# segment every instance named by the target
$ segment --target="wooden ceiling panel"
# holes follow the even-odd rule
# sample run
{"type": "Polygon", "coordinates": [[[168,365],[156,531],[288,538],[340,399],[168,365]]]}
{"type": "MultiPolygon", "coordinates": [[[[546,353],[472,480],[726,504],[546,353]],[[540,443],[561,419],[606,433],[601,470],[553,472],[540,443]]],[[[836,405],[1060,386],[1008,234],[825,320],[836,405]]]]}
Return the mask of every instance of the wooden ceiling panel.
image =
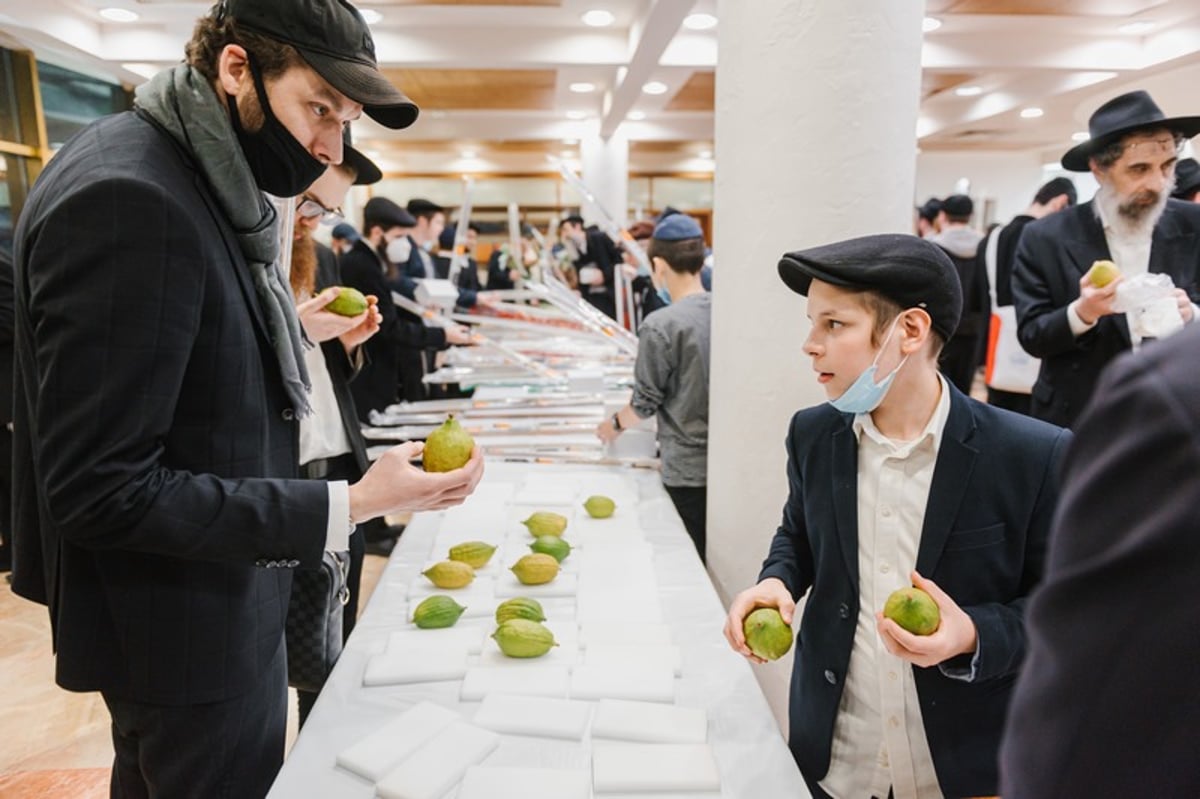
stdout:
{"type": "Polygon", "coordinates": [[[928,0],[925,12],[931,14],[1039,15],[1066,16],[1134,16],[1161,5],[1167,0],[928,0]]]}
{"type": "Polygon", "coordinates": [[[384,69],[384,73],[391,82],[398,86],[422,109],[552,110],[554,106],[556,74],[554,70],[500,70],[384,69]]]}
{"type": "Polygon", "coordinates": [[[713,111],[715,102],[715,71],[695,71],[664,108],[669,111],[713,111]]]}

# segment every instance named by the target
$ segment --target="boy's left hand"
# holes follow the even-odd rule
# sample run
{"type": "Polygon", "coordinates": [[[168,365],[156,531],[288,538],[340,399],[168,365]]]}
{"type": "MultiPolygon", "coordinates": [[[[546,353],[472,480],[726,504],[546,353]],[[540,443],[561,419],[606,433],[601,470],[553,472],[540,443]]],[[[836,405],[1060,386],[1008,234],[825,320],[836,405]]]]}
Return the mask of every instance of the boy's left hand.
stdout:
{"type": "Polygon", "coordinates": [[[911,575],[912,585],[928,593],[939,607],[940,623],[935,633],[925,636],[914,635],[903,629],[892,620],[884,617],[880,611],[876,613],[878,630],[882,641],[888,652],[917,666],[932,667],[958,655],[975,652],[977,642],[977,634],[973,620],[943,591],[933,582],[924,578],[914,570],[911,575]]]}

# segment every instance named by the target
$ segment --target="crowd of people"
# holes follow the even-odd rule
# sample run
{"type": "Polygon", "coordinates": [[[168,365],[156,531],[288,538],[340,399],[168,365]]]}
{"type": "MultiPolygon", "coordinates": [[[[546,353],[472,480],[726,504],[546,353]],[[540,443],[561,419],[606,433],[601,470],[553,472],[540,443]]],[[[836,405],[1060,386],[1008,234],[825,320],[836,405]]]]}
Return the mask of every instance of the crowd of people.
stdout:
{"type": "MultiPolygon", "coordinates": [[[[480,450],[454,472],[427,473],[415,465],[423,445],[404,442],[370,462],[361,428],[375,409],[438,396],[424,379],[442,350],[474,341],[464,325],[429,326],[392,297],[415,299],[422,280],[455,278],[459,308],[484,308],[546,262],[599,313],[627,317],[640,338],[631,399],[595,429],[604,443],[655,416],[664,484],[702,561],[706,558],[712,262],[700,224],[674,208],[633,225],[624,244],[573,215],[560,222],[552,254],[525,238],[476,261],[477,226],[447,227],[447,209],[427,199],[370,198],[359,231],[340,219],[348,189],[380,181],[381,170],[348,139],[348,124],[363,113],[393,130],[412,125],[418,110],[378,69],[369,27],[351,5],[324,0],[222,0],[197,25],[183,61],[138,88],[136,110],[99,120],[63,147],[37,180],[18,223],[13,263],[0,263],[0,329],[12,333],[5,461],[15,592],[50,608],[58,684],[71,691],[99,691],[112,717],[114,797],[265,795],[282,762],[289,676],[284,633],[294,588],[333,551],[349,562],[343,637],[354,628],[364,554],[395,543],[387,515],[451,507],[467,499],[484,473],[480,450]],[[330,311],[342,285],[360,290],[368,305],[354,317],[330,311]],[[295,217],[291,242],[280,242],[281,210],[295,217]],[[329,247],[313,238],[321,223],[334,224],[329,247]]],[[[1091,115],[1090,138],[1062,156],[1064,169],[1092,173],[1100,189],[1084,204],[1068,178],[1040,186],[1022,215],[982,233],[972,226],[973,200],[955,194],[916,208],[916,235],[879,234],[788,252],[776,265],[784,287],[804,296],[811,330],[803,344],[829,402],[796,412],[787,435],[788,498],[757,582],[731,601],[724,631],[731,647],[755,662],[741,627],[750,610],[774,606],[789,624],[803,598],[789,709],[791,751],[814,796],[911,799],[944,796],[1200,796],[1200,772],[1187,735],[1200,702],[1191,686],[1200,653],[1189,589],[1200,570],[1196,357],[1200,352],[1200,164],[1178,158],[1200,117],[1167,117],[1144,91],[1117,96],[1091,115]],[[942,621],[930,636],[915,636],[878,612],[890,591],[912,584],[932,596],[942,621]],[[1092,263],[1112,260],[1121,272],[1112,282],[1093,280],[1092,263]],[[989,402],[969,398],[981,365],[989,402]]],[[[302,724],[317,694],[299,691],[302,724]]]]}

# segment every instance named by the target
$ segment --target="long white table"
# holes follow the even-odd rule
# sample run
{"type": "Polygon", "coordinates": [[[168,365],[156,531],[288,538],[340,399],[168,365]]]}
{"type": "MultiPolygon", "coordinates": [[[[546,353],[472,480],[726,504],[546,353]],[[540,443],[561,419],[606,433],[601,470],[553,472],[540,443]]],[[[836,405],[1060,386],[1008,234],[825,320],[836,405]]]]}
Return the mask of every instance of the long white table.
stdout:
{"type": "MultiPolygon", "coordinates": [[[[544,498],[546,485],[572,482],[581,497],[593,493],[595,484],[636,499],[632,509],[626,499],[612,523],[636,513],[636,523],[651,546],[662,615],[682,656],[674,704],[707,711],[709,739],[720,775],[721,791],[703,796],[730,799],[810,797],[748,663],[729,649],[721,633],[724,611],[656,472],[646,470],[505,463],[489,463],[477,494],[457,510],[416,515],[401,538],[364,613],[271,790],[272,798],[342,797],[368,799],[376,794],[373,784],[335,765],[336,755],[418,703],[426,700],[461,714],[470,723],[481,703],[460,701],[461,680],[364,688],[363,675],[369,657],[385,650],[391,632],[413,628],[408,619],[412,586],[426,584],[419,571],[445,554],[433,546],[447,542],[445,527],[462,528],[462,539],[496,534],[495,525],[504,525],[503,538],[513,543],[524,529],[515,523],[536,507],[517,504],[527,498],[544,498]]],[[[591,769],[591,736],[576,741],[506,735],[481,765],[591,769]]],[[[496,553],[505,569],[519,554],[512,543],[496,553]]],[[[457,786],[442,798],[456,798],[457,786]]]]}

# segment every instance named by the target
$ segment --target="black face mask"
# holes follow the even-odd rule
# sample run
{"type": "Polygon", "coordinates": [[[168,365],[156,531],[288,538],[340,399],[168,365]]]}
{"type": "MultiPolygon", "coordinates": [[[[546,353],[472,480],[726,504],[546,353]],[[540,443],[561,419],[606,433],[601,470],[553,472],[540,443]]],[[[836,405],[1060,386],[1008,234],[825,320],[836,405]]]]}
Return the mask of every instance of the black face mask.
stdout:
{"type": "Polygon", "coordinates": [[[278,197],[293,197],[299,195],[322,175],[327,167],[307,151],[275,116],[271,108],[261,73],[254,61],[250,59],[249,66],[264,118],[261,129],[253,133],[246,131],[241,122],[235,97],[226,95],[233,128],[258,186],[261,190],[278,197]]]}

